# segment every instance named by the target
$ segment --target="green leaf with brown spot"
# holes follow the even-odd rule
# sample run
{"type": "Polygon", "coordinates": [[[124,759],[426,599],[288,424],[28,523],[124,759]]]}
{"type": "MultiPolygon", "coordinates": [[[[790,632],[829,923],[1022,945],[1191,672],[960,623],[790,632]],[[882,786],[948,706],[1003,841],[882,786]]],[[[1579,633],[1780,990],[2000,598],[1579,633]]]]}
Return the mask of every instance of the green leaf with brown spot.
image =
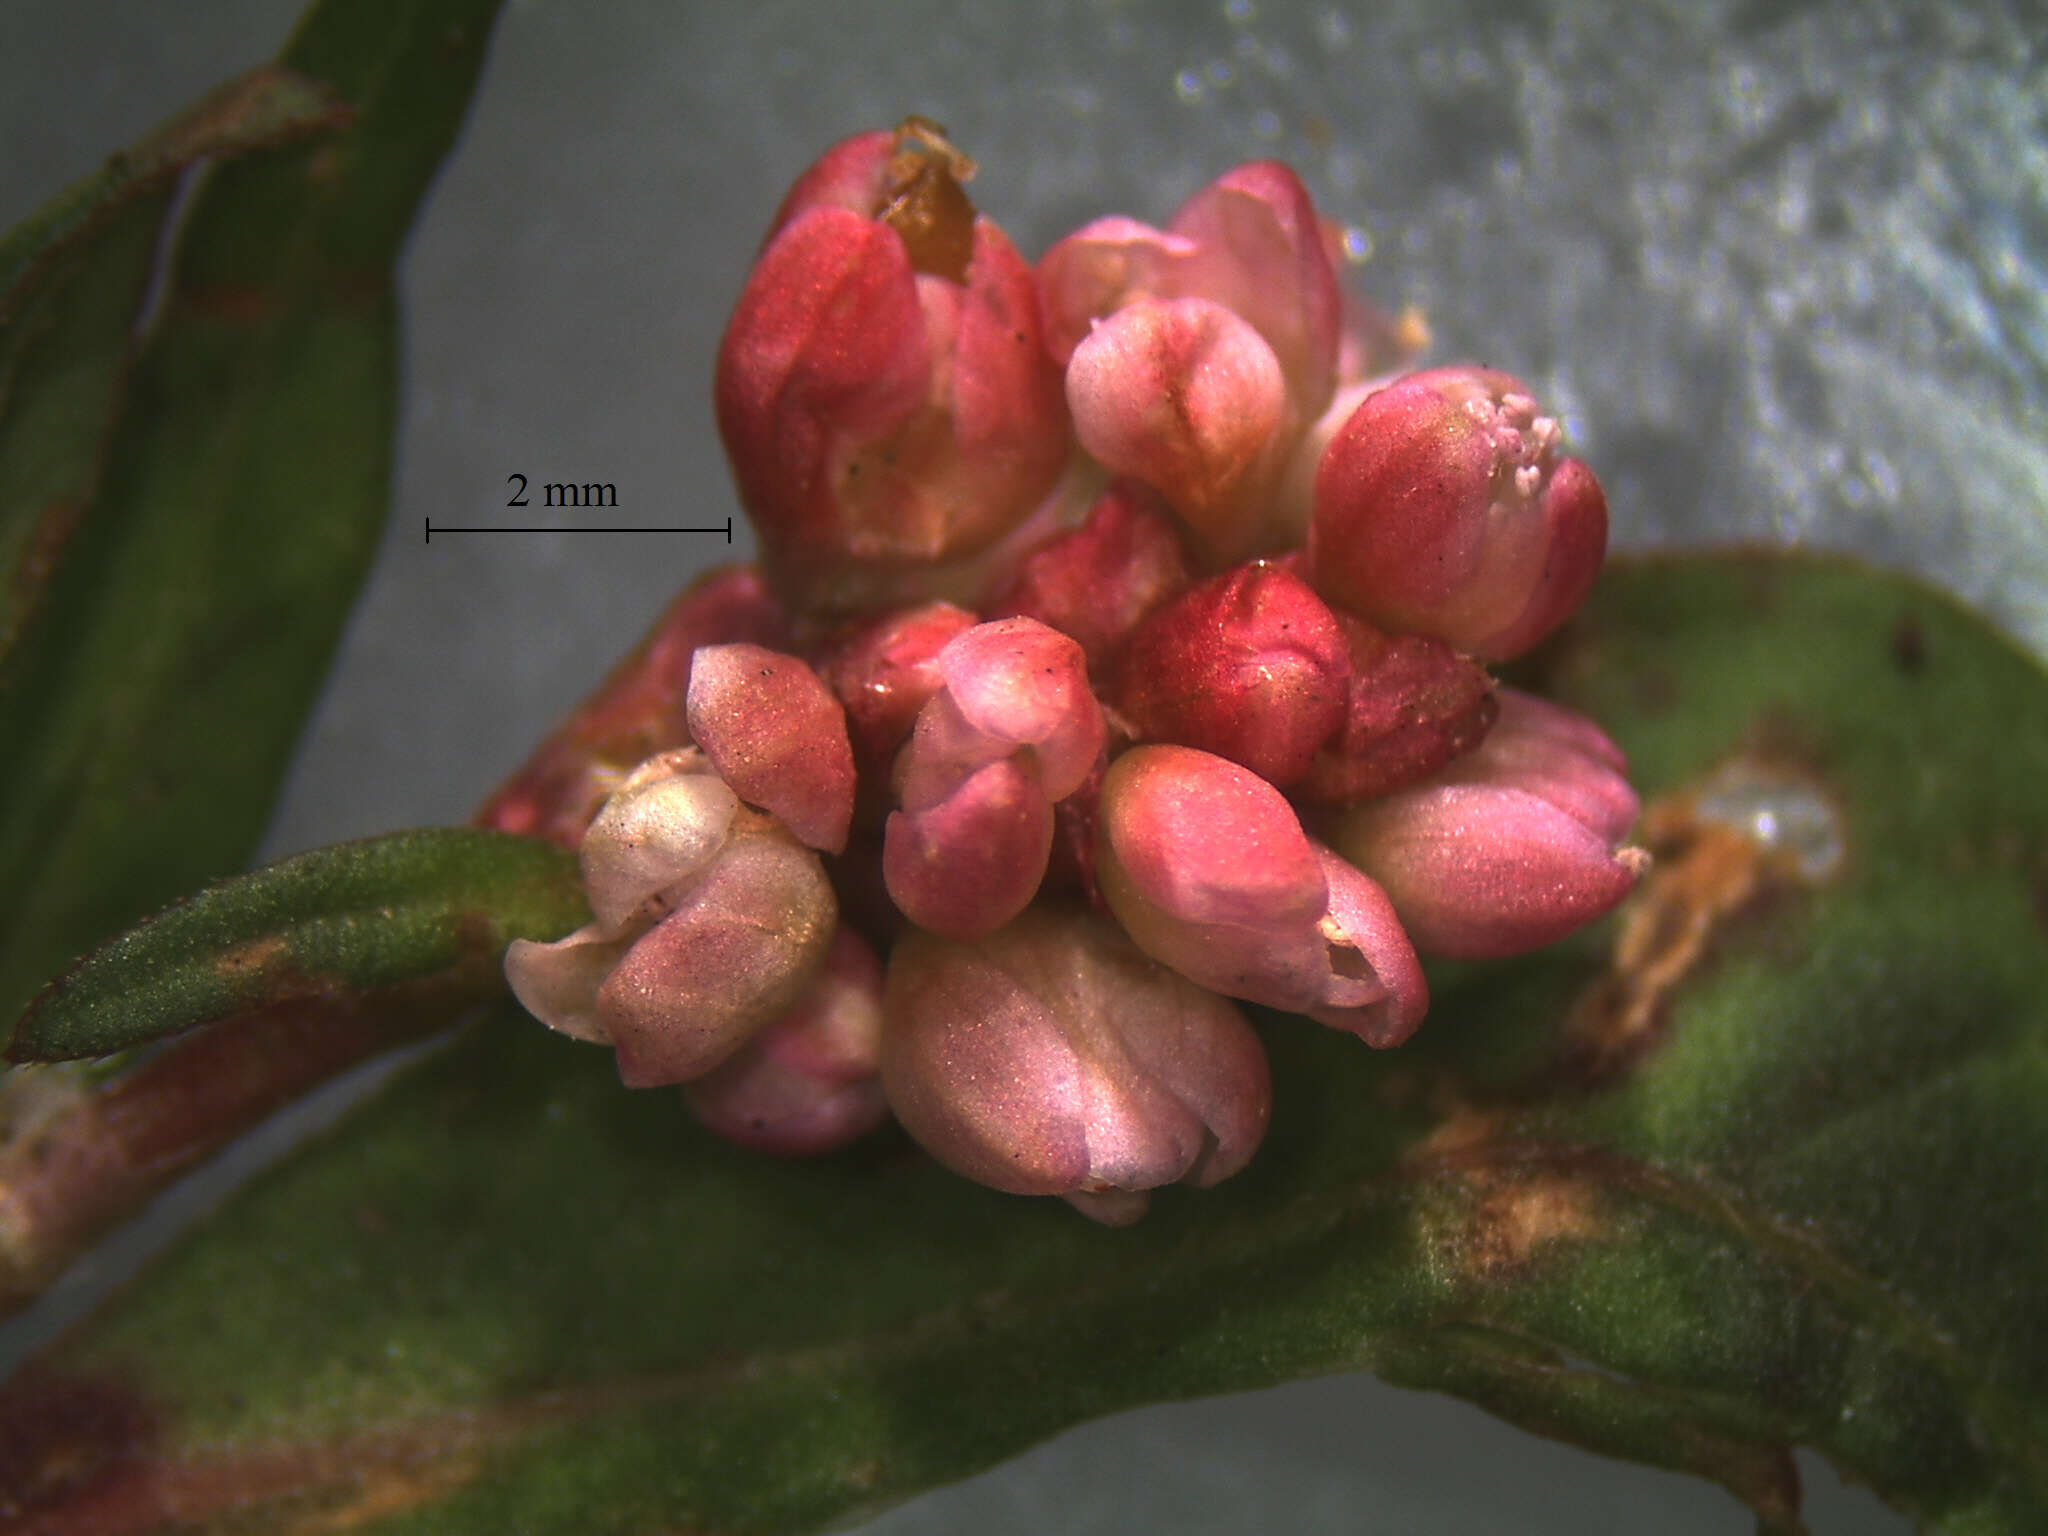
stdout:
{"type": "Polygon", "coordinates": [[[233,83],[41,212],[0,247],[0,742],[0,1015],[12,1015],[50,974],[143,913],[247,861],[383,526],[395,405],[396,314],[391,267],[412,212],[458,127],[487,39],[496,0],[359,0],[315,6],[277,65],[233,83]],[[240,154],[203,172],[181,210],[174,185],[198,157],[240,154]]]}
{"type": "Polygon", "coordinates": [[[335,999],[361,1004],[392,988],[432,988],[446,998],[450,1022],[462,1007],[503,993],[502,954],[513,938],[553,940],[588,920],[575,856],[550,844],[478,829],[437,829],[392,835],[315,850],[224,881],[161,912],[88,956],[45,988],[14,1027],[4,1055],[15,1062],[70,1060],[120,1051],[204,1024],[289,1004],[335,999]]]}
{"type": "Polygon", "coordinates": [[[811,1531],[985,1466],[1075,1421],[1132,1404],[1354,1368],[1465,1396],[1539,1432],[1720,1481],[1776,1532],[1800,1529],[1790,1448],[1810,1445],[1936,1531],[2022,1535],[2048,1525],[2048,798],[2048,683],[2039,666],[1948,601],[1910,582],[1831,560],[1745,554],[1623,563],[1535,669],[1562,698],[1593,710],[1635,757],[1659,874],[1622,918],[1528,961],[1439,972],[1437,1006],[1416,1040],[1388,1054],[1292,1019],[1267,1021],[1277,1086],[1272,1136],[1248,1170],[1214,1191],[1169,1190],[1133,1229],[1095,1229],[1059,1204],[994,1195],[940,1171],[894,1134],[809,1166],[744,1155],[692,1130],[673,1094],[623,1091],[606,1056],[508,1013],[463,1038],[244,1191],[88,1324],[23,1372],[1,1404],[20,1501],[51,1535],[159,1530],[173,1511],[197,1529],[573,1533],[811,1531]],[[1798,863],[1702,814],[1701,792],[1734,806],[1729,764],[1755,775],[1783,849],[1826,852],[1813,818],[1839,835],[1839,862],[1798,863]]]}

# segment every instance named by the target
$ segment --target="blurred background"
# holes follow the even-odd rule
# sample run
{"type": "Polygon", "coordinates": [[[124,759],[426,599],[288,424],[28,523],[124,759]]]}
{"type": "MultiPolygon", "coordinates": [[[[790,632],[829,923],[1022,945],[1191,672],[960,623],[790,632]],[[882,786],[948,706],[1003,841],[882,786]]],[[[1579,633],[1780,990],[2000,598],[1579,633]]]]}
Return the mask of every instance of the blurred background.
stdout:
{"type": "MultiPolygon", "coordinates": [[[[983,167],[973,194],[1029,254],[1103,211],[1161,221],[1188,192],[1238,160],[1279,155],[1299,168],[1327,214],[1351,226],[1352,285],[1384,307],[1420,306],[1435,334],[1434,360],[1479,359],[1530,379],[1606,484],[1620,547],[1761,541],[1841,549],[1925,574],[2048,655],[2048,29],[2030,5],[1560,2],[1556,4],[913,0],[727,6],[510,0],[468,125],[407,252],[404,422],[388,539],[276,816],[271,853],[399,827],[460,821],[698,568],[749,553],[742,536],[514,534],[423,541],[423,524],[513,523],[507,477],[616,484],[619,523],[720,525],[735,512],[709,410],[711,360],[727,309],[783,186],[831,139],[917,111],[940,120],[983,167]]],[[[1538,1442],[1458,1404],[1343,1376],[1252,1396],[1146,1410],[1079,1429],[980,1479],[926,1496],[861,1529],[881,1536],[947,1532],[1743,1532],[1750,1520],[1719,1490],[1538,1442]]],[[[0,228],[219,79],[274,55],[298,14],[298,0],[8,0],[0,24],[0,228]]],[[[4,1336],[1,1359],[58,1326],[221,1183],[216,1173],[4,1336]]],[[[1821,1533],[1904,1531],[1907,1525],[1805,1458],[1811,1519],[1821,1533]]]]}

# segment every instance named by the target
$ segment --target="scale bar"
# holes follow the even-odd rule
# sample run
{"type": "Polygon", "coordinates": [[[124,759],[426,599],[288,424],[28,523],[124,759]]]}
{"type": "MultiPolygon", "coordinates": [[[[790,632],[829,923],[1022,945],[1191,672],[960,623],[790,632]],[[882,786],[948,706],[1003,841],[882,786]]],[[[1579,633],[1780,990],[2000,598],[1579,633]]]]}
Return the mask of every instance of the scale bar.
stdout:
{"type": "Polygon", "coordinates": [[[675,526],[506,526],[444,526],[436,531],[429,516],[425,521],[425,542],[430,544],[433,532],[452,533],[664,533],[691,534],[723,534],[728,545],[733,541],[733,520],[730,516],[722,526],[693,527],[675,526]]]}

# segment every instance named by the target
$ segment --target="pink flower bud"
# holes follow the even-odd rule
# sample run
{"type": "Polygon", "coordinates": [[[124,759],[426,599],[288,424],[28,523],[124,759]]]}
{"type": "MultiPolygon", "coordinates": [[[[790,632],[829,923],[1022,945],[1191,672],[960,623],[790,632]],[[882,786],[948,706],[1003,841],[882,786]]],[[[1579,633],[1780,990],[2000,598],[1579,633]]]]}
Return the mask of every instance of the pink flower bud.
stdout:
{"type": "Polygon", "coordinates": [[[1191,580],[1187,557],[1175,525],[1152,492],[1132,480],[1114,483],[1092,506],[1081,525],[1045,540],[1024,557],[1013,580],[985,605],[989,618],[1032,617],[1069,636],[1082,646],[1091,672],[1101,669],[1140,621],[1191,580]]]}
{"type": "Polygon", "coordinates": [[[1342,295],[1312,200],[1296,174],[1282,162],[1267,160],[1238,166],[1192,196],[1170,220],[1167,233],[1189,241],[1194,249],[1174,274],[1178,292],[1202,295],[1224,304],[1255,327],[1275,352],[1300,423],[1314,419],[1327,405],[1335,388],[1342,319],[1342,295]]]}
{"type": "Polygon", "coordinates": [[[774,646],[785,642],[788,622],[752,567],[720,569],[706,574],[674,600],[639,644],[475,815],[478,825],[544,838],[574,850],[597,810],[635,764],[689,742],[681,703],[695,651],[702,646],[737,641],[774,646]]]}
{"type": "Polygon", "coordinates": [[[1083,652],[1072,639],[1030,619],[1015,618],[978,624],[949,643],[938,657],[947,695],[968,727],[1009,748],[1031,750],[1050,800],[1065,798],[1086,778],[1105,744],[1106,728],[1089,686],[1083,652]]]}
{"type": "Polygon", "coordinates": [[[1201,298],[1135,301],[1100,323],[1076,349],[1066,377],[1067,399],[1081,445],[1111,472],[1131,476],[1159,490],[1189,523],[1202,544],[1229,556],[1243,554],[1241,505],[1247,475],[1261,459],[1287,414],[1285,383],[1275,354],[1250,324],[1219,304],[1201,298]]]}
{"type": "Polygon", "coordinates": [[[1069,432],[1057,369],[1044,352],[1032,273],[997,227],[975,214],[959,185],[972,168],[931,126],[906,123],[883,161],[873,134],[841,146],[792,189],[782,224],[757,261],[721,344],[714,390],[719,424],[743,504],[758,528],[766,567],[779,591],[806,608],[857,609],[914,588],[927,572],[986,550],[1028,517],[1055,482],[1068,456],[1069,432]]]}
{"type": "Polygon", "coordinates": [[[1031,762],[1007,755],[974,770],[934,798],[891,815],[884,835],[883,872],[890,898],[913,923],[947,937],[974,938],[996,930],[1027,905],[1044,879],[1054,837],[1054,811],[1031,762]]]}
{"type": "Polygon", "coordinates": [[[615,1048],[622,1081],[635,1088],[684,1081],[709,1071],[798,998],[821,963],[836,923],[835,900],[817,856],[771,816],[750,810],[705,767],[702,753],[688,748],[643,764],[605,805],[584,840],[580,856],[595,921],[553,945],[516,940],[506,952],[506,976],[520,1002],[551,1028],[615,1048]]]}
{"type": "Polygon", "coordinates": [[[896,612],[843,636],[829,646],[819,660],[818,670],[844,707],[855,752],[864,774],[886,773],[909,736],[919,711],[943,683],[936,659],[945,645],[978,622],[971,612],[940,601],[896,612]]]}
{"type": "Polygon", "coordinates": [[[1097,822],[1097,874],[1103,899],[1142,950],[1205,987],[1273,1007],[1302,1012],[1381,1044],[1406,1037],[1426,1006],[1426,994],[1412,948],[1363,875],[1344,867],[1307,838],[1287,801],[1268,782],[1221,758],[1180,746],[1141,746],[1113,761],[1104,780],[1097,822]],[[1341,879],[1333,898],[1332,871],[1341,879]]]}
{"type": "Polygon", "coordinates": [[[1136,738],[1191,746],[1241,764],[1279,788],[1289,788],[1309,772],[1319,750],[1344,721],[1351,666],[1339,621],[1300,577],[1281,565],[1259,560],[1201,583],[1159,610],[1136,631],[1120,657],[1108,697],[1136,738]]]}
{"type": "Polygon", "coordinates": [[[780,1156],[811,1156],[839,1149],[874,1129],[888,1115],[879,1075],[882,1022],[882,968],[871,947],[843,926],[835,937],[823,967],[794,1008],[766,1026],[719,1067],[684,1086],[684,1097],[697,1118],[716,1134],[739,1145],[780,1156]]]}
{"type": "Polygon", "coordinates": [[[1621,754],[1588,719],[1526,694],[1501,688],[1501,715],[1483,743],[1426,783],[1356,807],[1338,822],[1334,841],[1343,854],[1383,885],[1418,948],[1450,958],[1485,959],[1521,953],[1553,943],[1612,908],[1630,891],[1648,861],[1640,849],[1616,847],[1636,815],[1637,799],[1623,777],[1621,754]]]}
{"type": "Polygon", "coordinates": [[[1481,742],[1498,713],[1493,681],[1484,669],[1440,641],[1416,635],[1386,636],[1348,613],[1339,615],[1351,661],[1341,728],[1327,739],[1298,790],[1305,799],[1343,805],[1382,795],[1423,780],[1481,742]]]}
{"type": "Polygon", "coordinates": [[[1156,487],[1189,524],[1205,561],[1220,566],[1278,546],[1284,512],[1276,497],[1297,441],[1328,404],[1335,387],[1341,323],[1340,293],[1312,203],[1297,177],[1275,161],[1241,166],[1195,194],[1163,232],[1123,218],[1097,220],[1051,248],[1037,269],[1049,344],[1055,357],[1069,363],[1067,394],[1082,445],[1106,465],[1156,487]]]}
{"type": "Polygon", "coordinates": [[[1277,161],[1241,165],[1193,195],[1163,231],[1122,216],[1097,219],[1054,245],[1039,262],[1038,273],[1048,348],[1066,364],[1097,322],[1139,300],[1196,298],[1214,301],[1252,325],[1273,352],[1296,412],[1304,423],[1322,412],[1335,386],[1342,298],[1311,200],[1295,173],[1277,161]]]}
{"type": "Polygon", "coordinates": [[[926,703],[895,770],[903,809],[891,816],[885,831],[884,872],[891,897],[910,920],[935,932],[965,938],[990,933],[1024,908],[1044,877],[1053,834],[1053,805],[1086,782],[1105,744],[1106,726],[1086,680],[1085,657],[1076,642],[1031,619],[1015,618],[977,625],[948,642],[936,659],[944,687],[926,703]]]}
{"type": "Polygon", "coordinates": [[[1515,378],[1493,370],[1459,365],[1414,374],[1370,395],[1333,439],[1318,470],[1308,548],[1312,581],[1327,598],[1387,629],[1430,635],[1482,660],[1503,660],[1521,654],[1563,622],[1588,592],[1605,552],[1606,508],[1598,483],[1583,463],[1558,455],[1560,430],[1515,378]]]}
{"type": "Polygon", "coordinates": [[[835,853],[844,849],[853,813],[855,770],[844,710],[816,674],[799,659],[752,644],[705,646],[694,657],[686,700],[687,724],[720,777],[744,800],[770,811],[808,846],[835,853]]]}
{"type": "Polygon", "coordinates": [[[1234,1007],[1140,955],[1110,924],[1090,913],[1033,909],[993,935],[970,945],[912,932],[895,949],[888,967],[882,1073],[890,1105],[905,1126],[941,1163],[1010,1194],[1062,1195],[1096,1219],[1121,1226],[1143,1214],[1148,1190],[1179,1181],[1208,1186],[1239,1170],[1257,1149],[1270,1114],[1270,1076],[1258,1038],[1234,1007]]]}

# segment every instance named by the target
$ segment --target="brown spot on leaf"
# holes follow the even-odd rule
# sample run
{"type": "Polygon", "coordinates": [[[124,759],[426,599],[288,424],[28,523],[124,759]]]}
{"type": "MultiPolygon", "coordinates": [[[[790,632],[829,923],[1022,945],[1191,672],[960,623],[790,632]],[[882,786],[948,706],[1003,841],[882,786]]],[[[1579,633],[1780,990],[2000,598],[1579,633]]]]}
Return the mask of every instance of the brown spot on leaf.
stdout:
{"type": "Polygon", "coordinates": [[[1658,1038],[1670,1000],[1681,983],[1701,965],[1732,920],[1771,901],[1833,877],[1845,856],[1845,833],[1834,799],[1814,775],[1783,760],[1744,754],[1688,787],[1650,804],[1641,820],[1641,837],[1656,858],[1652,870],[1624,907],[1608,969],[1580,998],[1566,1027],[1571,1057],[1584,1076],[1606,1077],[1639,1057],[1658,1038]]]}
{"type": "Polygon", "coordinates": [[[271,935],[224,951],[214,962],[214,970],[221,978],[239,983],[246,983],[291,965],[290,946],[283,936],[271,935]]]}
{"type": "Polygon", "coordinates": [[[1504,1182],[1484,1191],[1473,1213],[1465,1249],[1468,1267],[1488,1279],[1525,1267],[1545,1248],[1562,1241],[1581,1241],[1598,1236],[1604,1227],[1599,1217],[1598,1192],[1593,1183],[1568,1174],[1545,1172],[1504,1182]]]}

